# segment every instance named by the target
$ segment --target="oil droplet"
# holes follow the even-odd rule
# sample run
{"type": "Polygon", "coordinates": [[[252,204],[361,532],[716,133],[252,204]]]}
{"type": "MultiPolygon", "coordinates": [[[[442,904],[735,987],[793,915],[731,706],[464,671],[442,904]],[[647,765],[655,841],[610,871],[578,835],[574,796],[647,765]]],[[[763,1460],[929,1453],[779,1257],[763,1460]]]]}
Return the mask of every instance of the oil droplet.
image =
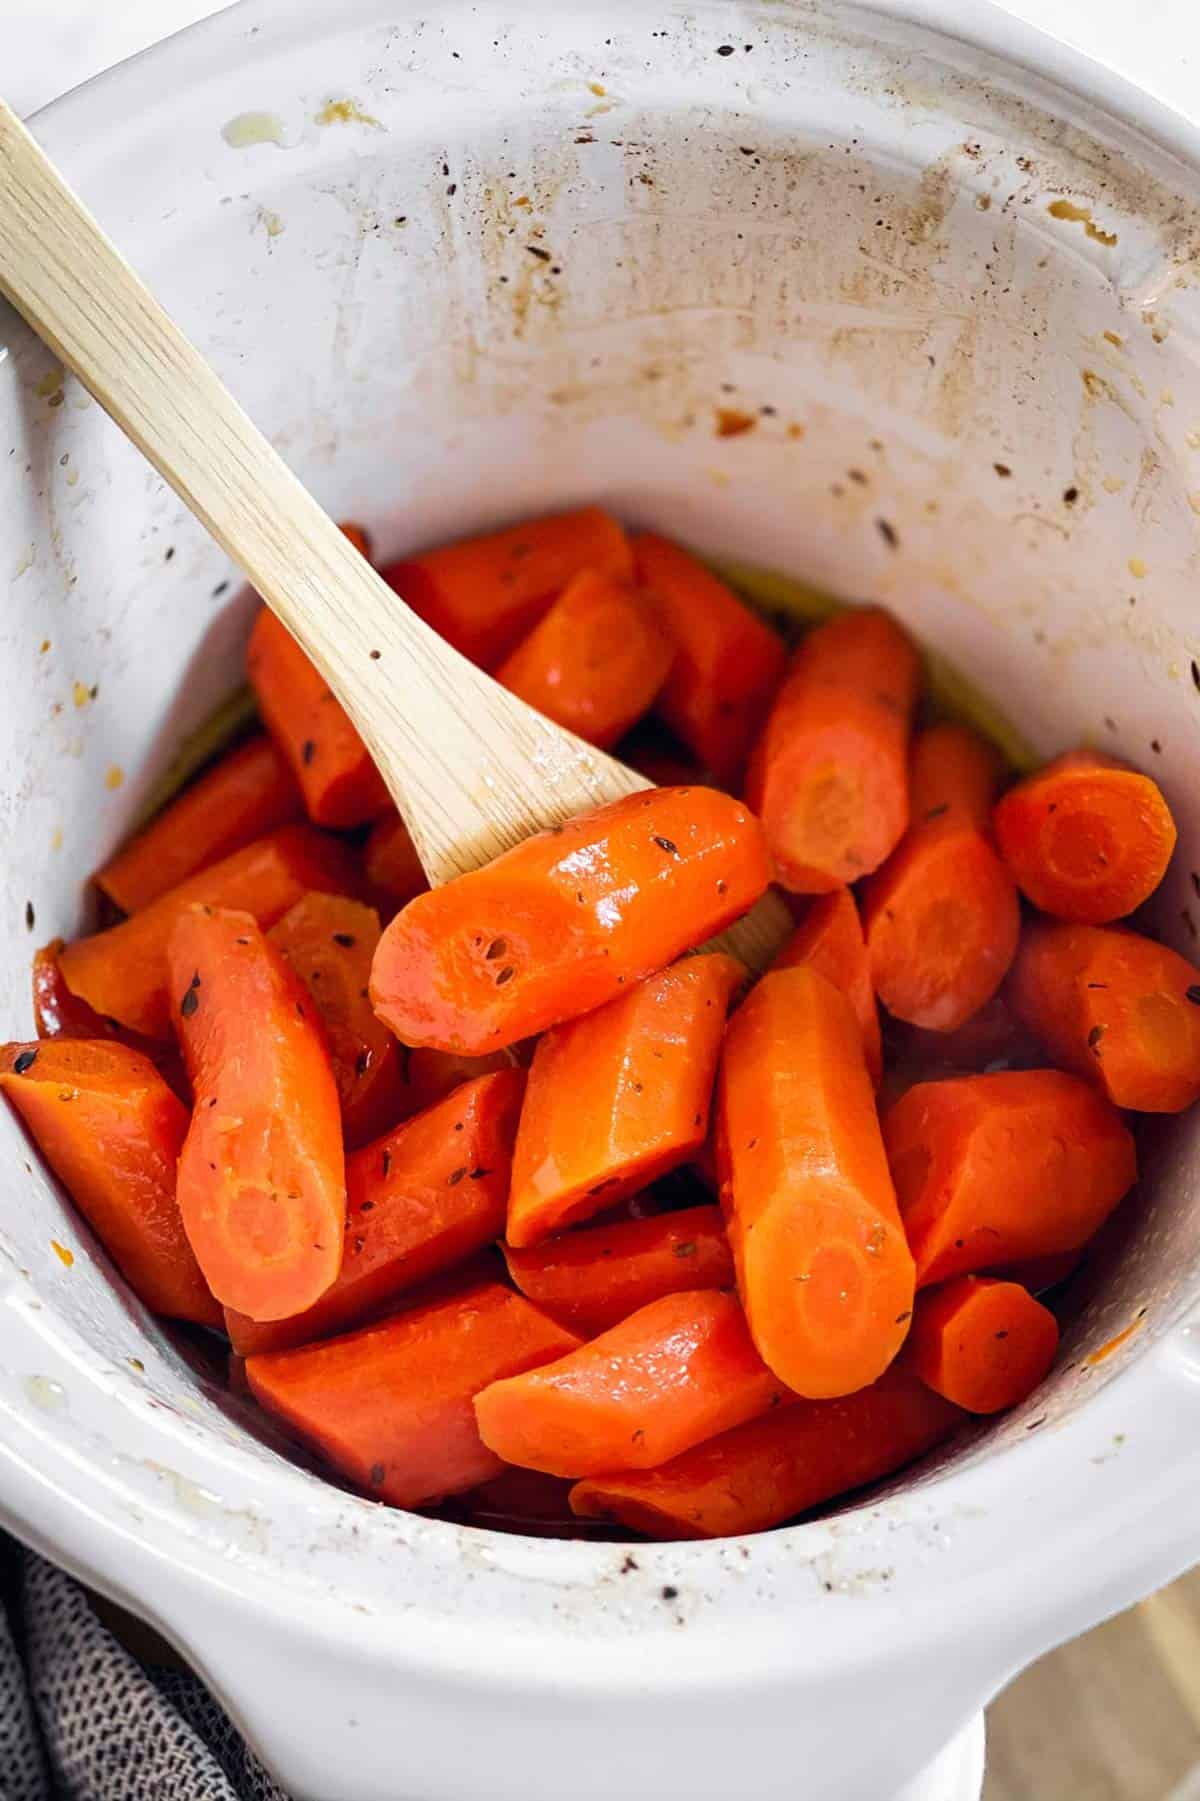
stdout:
{"type": "Polygon", "coordinates": [[[36,385],[35,391],[41,398],[49,398],[56,394],[61,393],[65,378],[64,370],[56,365],[43,376],[36,385]]]}
{"type": "Polygon", "coordinates": [[[741,410],[728,408],[717,408],[716,413],[716,436],[726,438],[742,435],[755,429],[757,422],[756,417],[741,410]]]}
{"type": "Polygon", "coordinates": [[[67,1406],[67,1392],[60,1382],[40,1375],[33,1375],[26,1379],[25,1390],[32,1404],[40,1410],[49,1413],[62,1411],[67,1406]]]}
{"type": "Polygon", "coordinates": [[[264,207],[260,207],[258,213],[258,221],[264,228],[268,238],[272,239],[281,235],[285,229],[285,223],[278,213],[264,207]]]}
{"type": "Polygon", "coordinates": [[[77,679],[73,685],[72,694],[75,707],[79,709],[86,707],[91,697],[89,687],[77,679]]]}
{"type": "Polygon", "coordinates": [[[1080,207],[1065,199],[1059,199],[1049,204],[1048,211],[1055,218],[1083,224],[1086,236],[1106,247],[1114,247],[1118,242],[1118,237],[1116,233],[1105,232],[1093,223],[1090,207],[1080,207]]]}
{"type": "Polygon", "coordinates": [[[337,123],[345,123],[356,122],[379,129],[384,129],[380,121],[375,117],[365,112],[354,99],[347,98],[339,100],[331,100],[315,115],[314,122],[322,127],[337,123]]]}
{"type": "Polygon", "coordinates": [[[105,776],[105,785],[108,790],[114,791],[120,788],[123,784],[125,777],[123,769],[119,766],[114,764],[109,767],[105,776]]]}
{"type": "Polygon", "coordinates": [[[33,566],[36,556],[36,548],[35,544],[30,544],[18,560],[14,568],[12,579],[17,579],[33,566]]]}
{"type": "Polygon", "coordinates": [[[1142,1328],[1143,1318],[1139,1316],[1124,1329],[1105,1344],[1086,1358],[1086,1363],[1091,1366],[1099,1365],[1106,1360],[1142,1328]]]}
{"type": "Polygon", "coordinates": [[[604,85],[596,81],[592,81],[588,83],[589,91],[598,97],[602,98],[606,96],[607,91],[604,85]]]}
{"type": "Polygon", "coordinates": [[[1124,349],[1123,339],[1116,333],[1110,330],[1105,330],[1103,336],[1106,341],[1118,349],[1124,349]]]}
{"type": "Polygon", "coordinates": [[[1124,479],[1113,475],[1106,475],[1103,479],[1102,485],[1107,493],[1114,494],[1121,492],[1126,484],[1124,479]]]}
{"type": "Polygon", "coordinates": [[[280,148],[285,147],[285,129],[283,121],[278,115],[259,111],[247,111],[231,118],[221,127],[221,135],[227,145],[236,150],[262,144],[273,144],[280,148]]]}
{"type": "Polygon", "coordinates": [[[51,851],[56,852],[61,850],[64,840],[63,830],[60,826],[56,826],[53,830],[51,837],[51,851]]]}
{"type": "Polygon", "coordinates": [[[140,1374],[145,1374],[145,1366],[142,1360],[133,1356],[129,1356],[127,1361],[131,1368],[136,1372],[140,1374]]]}
{"type": "Polygon", "coordinates": [[[50,1242],[52,1249],[66,1268],[71,1268],[75,1260],[74,1254],[71,1250],[53,1238],[50,1242]]]}
{"type": "Polygon", "coordinates": [[[45,654],[49,652],[52,646],[52,641],[48,638],[42,640],[39,649],[40,654],[45,654]]]}
{"type": "Polygon", "coordinates": [[[1147,566],[1141,558],[1133,557],[1128,560],[1128,571],[1135,579],[1143,579],[1147,573],[1147,566]]]}
{"type": "Polygon", "coordinates": [[[224,1511],[221,1499],[216,1493],[195,1482],[169,1466],[147,1459],[146,1466],[167,1481],[174,1492],[175,1501],[180,1508],[202,1518],[211,1518],[220,1514],[224,1511]]]}

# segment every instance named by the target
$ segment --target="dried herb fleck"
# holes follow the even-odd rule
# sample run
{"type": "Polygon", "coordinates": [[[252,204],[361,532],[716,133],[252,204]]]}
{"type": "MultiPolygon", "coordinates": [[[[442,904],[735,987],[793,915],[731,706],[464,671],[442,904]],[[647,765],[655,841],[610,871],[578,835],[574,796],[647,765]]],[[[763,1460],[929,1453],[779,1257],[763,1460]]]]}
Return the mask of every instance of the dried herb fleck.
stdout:
{"type": "Polygon", "coordinates": [[[455,1186],[463,1180],[467,1176],[468,1172],[465,1165],[452,1172],[448,1178],[448,1186],[455,1186]]]}
{"type": "Polygon", "coordinates": [[[384,1482],[386,1473],[385,1467],[382,1463],[376,1462],[371,1467],[369,1474],[369,1486],[378,1487],[384,1482]]]}
{"type": "Polygon", "coordinates": [[[344,948],[352,948],[356,941],[354,935],[344,932],[339,931],[332,934],[333,942],[344,948]]]}
{"type": "Polygon", "coordinates": [[[506,984],[513,979],[516,973],[515,969],[512,965],[507,965],[497,974],[495,985],[498,987],[506,984]]]}
{"type": "Polygon", "coordinates": [[[1087,1036],[1087,1046],[1098,1058],[1100,1054],[1099,1046],[1106,1029],[1103,1025],[1095,1025],[1089,1032],[1087,1036]]]}
{"type": "Polygon", "coordinates": [[[13,1065],[14,1073],[19,1075],[27,1072],[36,1061],[39,1049],[35,1048],[20,1053],[16,1058],[13,1065]]]}
{"type": "Polygon", "coordinates": [[[314,740],[308,739],[303,742],[301,752],[302,761],[305,766],[311,765],[316,753],[316,744],[314,740]]]}
{"type": "Polygon", "coordinates": [[[677,845],[671,839],[655,834],[653,840],[655,844],[665,852],[670,855],[678,857],[679,853],[677,845]]]}
{"type": "Polygon", "coordinates": [[[1185,992],[1185,997],[1191,1004],[1200,1005],[1200,985],[1194,984],[1187,988],[1185,992]]]}

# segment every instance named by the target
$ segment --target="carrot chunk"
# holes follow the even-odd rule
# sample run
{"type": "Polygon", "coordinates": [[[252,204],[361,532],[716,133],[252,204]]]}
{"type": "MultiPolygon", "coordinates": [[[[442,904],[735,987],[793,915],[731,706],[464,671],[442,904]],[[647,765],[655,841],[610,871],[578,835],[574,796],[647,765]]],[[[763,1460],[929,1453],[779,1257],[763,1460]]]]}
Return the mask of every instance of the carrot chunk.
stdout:
{"type": "Polygon", "coordinates": [[[635,794],[528,839],[481,868],[413,900],[386,928],[374,964],[370,994],[376,1009],[403,1042],[470,1054],[496,1050],[612,1000],[624,985],[650,975],[723,928],[748,909],[767,887],[767,867],[761,829],[742,804],[713,790],[692,787],[635,794]]]}
{"type": "Polygon", "coordinates": [[[753,1418],[786,1397],[786,1391],[756,1352],[735,1296],[704,1290],[670,1295],[651,1303],[592,1341],[550,1365],[493,1383],[475,1397],[475,1410],[482,1440],[505,1461],[559,1476],[585,1476],[614,1470],[652,1468],[705,1439],[753,1418]]]}
{"type": "Polygon", "coordinates": [[[620,581],[630,581],[633,571],[629,542],[617,521],[596,507],[530,521],[432,551],[414,559],[393,563],[380,572],[403,600],[453,647],[484,668],[493,669],[517,646],[571,579],[586,568],[620,581]]]}
{"type": "Polygon", "coordinates": [[[990,1414],[1016,1406],[1037,1388],[1048,1372],[1058,1349],[1059,1331],[1054,1314],[1018,1283],[964,1274],[920,1297],[915,1311],[912,1334],[914,1365],[922,1381],[949,1401],[973,1414],[990,1414]]]}
{"type": "Polygon", "coordinates": [[[747,973],[735,958],[718,953],[686,959],[638,984],[604,1006],[545,1033],[535,1051],[514,1156],[507,1234],[510,1245],[523,1248],[630,1195],[698,1153],[707,1135],[711,1095],[729,1002],[747,973]]]}
{"type": "Polygon", "coordinates": [[[370,831],[363,853],[364,870],[368,886],[393,908],[401,906],[427,889],[429,885],[409,832],[401,816],[393,809],[377,821],[370,831]]]}
{"type": "Polygon", "coordinates": [[[1135,1143],[1115,1110],[1085,1082],[1059,1071],[1043,1069],[964,1076],[916,1085],[887,1111],[883,1120],[884,1138],[920,1287],[964,1274],[1079,1248],[1090,1238],[1137,1178],[1135,1143]]]}
{"type": "Polygon", "coordinates": [[[772,968],[781,969],[810,964],[847,997],[860,1027],[868,1070],[873,1083],[877,1085],[882,1074],[882,1045],[877,1003],[861,920],[852,894],[845,886],[811,900],[800,924],[777,955],[772,968]]]}
{"type": "Polygon", "coordinates": [[[248,913],[197,906],[182,912],[171,931],[167,959],[170,993],[195,1097],[193,1116],[179,1160],[178,1194],[185,1230],[210,1287],[222,1304],[261,1320],[285,1318],[311,1306],[336,1278],[341,1264],[345,1206],[344,1162],[336,1085],[320,1025],[303,985],[248,913]]]}
{"type": "Polygon", "coordinates": [[[139,1298],[155,1313],[219,1326],[221,1311],[209,1291],[184,1231],[175,1190],[176,1164],[188,1123],[187,1111],[146,1057],[123,1044],[66,1039],[0,1047],[0,1087],[21,1117],[42,1154],[139,1298]]]}
{"type": "Polygon", "coordinates": [[[783,641],[720,580],[681,547],[652,533],[642,532],[632,540],[637,576],[675,645],[674,660],[656,708],[663,719],[722,785],[731,781],[741,770],[783,676],[787,658],[783,641]]]}
{"type": "Polygon", "coordinates": [[[245,1370],[252,1392],[263,1407],[287,1421],[340,1472],[374,1497],[400,1507],[415,1507],[470,1488],[501,1473],[505,1465],[481,1441],[474,1417],[473,1396],[491,1383],[567,1354],[579,1342],[519,1295],[496,1283],[482,1283],[359,1332],[299,1349],[248,1357],[245,1370]]]}
{"type": "Polygon", "coordinates": [[[1024,930],[1008,992],[1015,1012],[1055,1061],[1095,1082],[1116,1106],[1147,1112],[1179,1112],[1200,1098],[1200,969],[1169,948],[1129,930],[1037,921],[1024,930]]]}
{"type": "Polygon", "coordinates": [[[811,632],[798,647],[751,762],[746,797],[763,822],[778,881],[797,892],[823,893],[873,872],[894,849],[909,821],[907,755],[909,730],[917,693],[919,667],[916,649],[898,624],[881,608],[847,610],[811,632]]]}
{"type": "Polygon", "coordinates": [[[1061,756],[1008,791],[995,807],[994,824],[999,849],[1023,893],[1042,911],[1066,920],[1098,926],[1130,915],[1158,887],[1176,843],[1176,827],[1158,784],[1123,761],[1083,750],[1061,756]]]}

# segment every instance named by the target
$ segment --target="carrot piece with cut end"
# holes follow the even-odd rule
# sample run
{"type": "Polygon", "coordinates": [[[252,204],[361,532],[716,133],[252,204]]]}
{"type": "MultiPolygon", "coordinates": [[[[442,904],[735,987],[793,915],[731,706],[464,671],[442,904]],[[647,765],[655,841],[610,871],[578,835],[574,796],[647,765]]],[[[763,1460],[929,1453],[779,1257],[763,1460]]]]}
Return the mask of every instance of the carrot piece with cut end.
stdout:
{"type": "Polygon", "coordinates": [[[92,876],[93,881],[123,912],[136,913],[184,880],[283,825],[303,817],[304,809],[300,790],[272,739],[260,733],[226,754],[198,778],[92,876]]]}
{"type": "Polygon", "coordinates": [[[602,1333],[649,1303],[676,1292],[732,1288],[734,1281],[733,1262],[718,1206],[700,1205],[669,1213],[560,1234],[527,1249],[502,1246],[512,1280],[526,1296],[568,1326],[586,1336],[602,1333]]]}
{"type": "Polygon", "coordinates": [[[1040,1069],[965,1076],[915,1085],[883,1115],[883,1132],[904,1224],[916,1263],[918,1285],[1079,1248],[1093,1235],[1137,1178],[1134,1140],[1113,1107],[1082,1080],[1056,1070],[1040,1069]]]}
{"type": "Polygon", "coordinates": [[[1026,926],[1007,991],[1015,1012],[1055,1061],[1094,1082],[1116,1106],[1144,1112],[1178,1113],[1200,1098],[1200,969],[1168,947],[1126,929],[1038,921],[1026,926]]]}
{"type": "Polygon", "coordinates": [[[398,811],[393,810],[379,819],[371,829],[363,851],[364,872],[370,889],[395,908],[403,905],[430,886],[408,830],[398,811]]]}
{"type": "Polygon", "coordinates": [[[269,927],[308,890],[338,893],[353,892],[359,881],[353,857],[343,844],[304,825],[286,826],[188,878],[129,919],[89,937],[66,944],[58,960],[62,976],[70,990],[104,1016],[156,1040],[171,1037],[171,1019],[166,982],[166,946],[178,918],[196,904],[249,911],[261,927],[269,927]]]}
{"type": "Polygon", "coordinates": [[[999,849],[1023,893],[1042,911],[1069,921],[1101,926],[1129,915],[1155,891],[1165,872],[1177,838],[1173,817],[1156,782],[1121,760],[1087,751],[1077,751],[1061,756],[1014,786],[995,806],[994,827],[999,849]]]}
{"type": "Polygon", "coordinates": [[[897,845],[909,820],[907,756],[909,731],[917,694],[919,666],[916,650],[902,628],[880,607],[850,609],[811,631],[798,647],[753,756],[746,791],[751,806],[761,815],[778,881],[797,892],[824,893],[876,870],[897,845]]]}
{"type": "Polygon", "coordinates": [[[557,1475],[581,1477],[616,1470],[654,1467],[698,1443],[753,1418],[786,1397],[786,1390],[754,1349],[739,1302],[731,1294],[705,1291],[671,1294],[645,1306],[613,1328],[552,1364],[492,1384],[475,1396],[476,1416],[483,1441],[507,1462],[557,1475]]]}
{"type": "Polygon", "coordinates": [[[188,1125],[187,1111],[145,1055],[122,1044],[62,1038],[54,1041],[0,1046],[0,1086],[24,1122],[42,1154],[135,1293],[155,1313],[218,1327],[222,1319],[184,1232],[176,1196],[176,1164],[188,1125]]]}
{"type": "Polygon", "coordinates": [[[538,519],[450,545],[383,568],[383,577],[415,612],[457,650],[485,669],[494,669],[532,629],[555,598],[581,570],[590,569],[621,582],[631,580],[633,568],[629,544],[621,525],[603,510],[593,507],[538,519]]]}
{"type": "Polygon", "coordinates": [[[487,865],[415,899],[387,926],[376,955],[370,989],[375,1008],[404,1043],[475,1055],[501,1048],[612,1000],[626,984],[643,979],[719,931],[748,909],[767,887],[767,866],[761,828],[742,804],[711,789],[689,788],[640,792],[529,838],[487,865]]]}
{"type": "Polygon", "coordinates": [[[173,928],[167,951],[168,978],[174,1012],[195,1095],[192,1119],[179,1161],[178,1196],[185,1230],[210,1287],[222,1304],[261,1320],[286,1318],[311,1306],[333,1283],[341,1266],[346,1190],[337,1090],[317,1012],[298,978],[248,913],[195,906],[181,913],[173,928]]]}
{"type": "Polygon", "coordinates": [[[520,1295],[496,1283],[480,1283],[439,1302],[414,1309],[359,1332],[295,1350],[250,1356],[245,1372],[255,1398],[314,1445],[337,1470],[375,1498],[399,1507],[415,1507],[473,1487],[501,1473],[505,1465],[482,1443],[475,1420],[472,1398],[487,1385],[567,1354],[579,1342],[520,1295]]]}
{"type": "Polygon", "coordinates": [[[61,1038],[117,1041],[147,1056],[177,1095],[186,1102],[191,1098],[176,1044],[139,1034],[100,1014],[68,987],[61,969],[61,957],[66,942],[57,938],[35,952],[32,969],[32,995],[35,1030],[40,1041],[61,1038]]]}
{"type": "Polygon", "coordinates": [[[700,1151],[707,1134],[712,1089],[729,1003],[747,973],[735,957],[717,953],[685,959],[636,985],[602,1007],[544,1033],[535,1049],[514,1155],[507,1233],[509,1244],[521,1249],[634,1193],[700,1151]]]}
{"type": "Polygon", "coordinates": [[[1055,1315],[1017,1282],[963,1274],[918,1299],[911,1334],[915,1369],[924,1383],[949,1401],[973,1414],[992,1414],[1018,1405],[1039,1386],[1053,1363],[1060,1337],[1055,1315]]]}
{"type": "Polygon", "coordinates": [[[800,923],[777,955],[772,966],[778,970],[808,963],[826,977],[850,1002],[861,1031],[868,1070],[873,1083],[878,1085],[883,1069],[881,1032],[875,993],[861,920],[852,894],[845,886],[811,900],[800,923]]]}

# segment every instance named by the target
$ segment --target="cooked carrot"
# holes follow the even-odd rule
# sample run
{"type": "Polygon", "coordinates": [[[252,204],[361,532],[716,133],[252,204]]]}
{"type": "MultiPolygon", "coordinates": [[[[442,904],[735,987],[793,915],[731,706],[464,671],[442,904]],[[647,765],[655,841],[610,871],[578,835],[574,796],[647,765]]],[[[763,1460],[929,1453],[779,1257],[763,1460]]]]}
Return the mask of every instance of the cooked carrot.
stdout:
{"type": "Polygon", "coordinates": [[[649,1303],[676,1292],[732,1288],[734,1281],[733,1261],[717,1205],[700,1205],[669,1213],[564,1233],[526,1250],[503,1246],[511,1279],[528,1298],[585,1338],[605,1331],[649,1303]]]}
{"type": "Polygon", "coordinates": [[[536,1046],[516,1144],[506,1238],[515,1247],[524,1248],[617,1202],[698,1153],[707,1135],[712,1088],[729,1004],[747,972],[734,957],[716,953],[686,959],[632,987],[602,1007],[544,1033],[536,1046]]]}
{"type": "Polygon", "coordinates": [[[713,1436],[751,1419],[789,1397],[755,1350],[739,1303],[732,1294],[702,1291],[671,1294],[651,1303],[557,1362],[493,1383],[475,1396],[475,1411],[482,1440],[505,1461],[557,1475],[581,1477],[616,1470],[650,1468],[713,1436]]]}
{"type": "Polygon", "coordinates": [[[383,576],[409,606],[455,648],[483,668],[494,669],[532,628],[569,581],[585,568],[624,582],[632,578],[632,558],[627,538],[618,522],[597,507],[546,517],[444,547],[382,569],[383,576]]]}
{"type": "Polygon", "coordinates": [[[364,871],[369,887],[394,908],[404,905],[418,894],[425,891],[429,885],[407,827],[397,811],[392,810],[377,821],[370,831],[363,852],[364,871]]]}
{"type": "Polygon", "coordinates": [[[883,1119],[884,1139],[920,1286],[1019,1261],[1075,1249],[1087,1242],[1137,1178],[1134,1141],[1116,1111],[1084,1081],[1055,1070],[1041,1069],[965,1076],[916,1085],[886,1112],[883,1119]]]}
{"type": "Polygon", "coordinates": [[[798,648],[751,761],[746,798],[762,818],[777,876],[784,886],[799,892],[822,893],[855,881],[879,867],[897,844],[909,820],[907,748],[919,676],[917,652],[899,625],[881,608],[850,609],[811,631],[798,648]]]}
{"type": "Polygon", "coordinates": [[[714,934],[747,910],[766,888],[767,870],[761,828],[742,804],[713,790],[688,787],[637,793],[523,842],[484,867],[414,899],[385,930],[375,961],[370,992],[376,1009],[404,1043],[472,1054],[495,1050],[612,1000],[626,984],[646,977],[714,934]]]}
{"type": "Polygon", "coordinates": [[[811,900],[799,925],[775,958],[773,968],[780,969],[809,963],[845,995],[851,1005],[862,1034],[864,1052],[871,1081],[877,1085],[882,1073],[882,1042],[877,1005],[861,920],[853,896],[847,888],[841,887],[811,900]]]}
{"type": "Polygon", "coordinates": [[[1125,762],[1091,752],[1079,751],[1061,756],[1011,789],[995,807],[994,824],[999,849],[1023,893],[1041,910],[1064,920],[1097,925],[1109,923],[1132,913],[1159,886],[1176,843],[1176,827],[1158,784],[1125,762]]]}
{"type": "Polygon", "coordinates": [[[788,654],[779,635],[755,615],[725,584],[681,547],[651,532],[637,533],[632,543],[637,575],[675,646],[675,658],[656,707],[661,717],[721,783],[729,782],[740,772],[784,673],[788,654]]]}
{"type": "Polygon", "coordinates": [[[1167,947],[1129,930],[1037,921],[1025,928],[1008,991],[1015,1012],[1055,1061],[1094,1081],[1116,1106],[1147,1112],[1179,1112],[1200,1098],[1200,969],[1167,947]]]}
{"type": "Polygon", "coordinates": [[[912,1329],[913,1362],[920,1379],[944,1398],[974,1414],[991,1414],[1016,1406],[1037,1388],[1048,1372],[1058,1349],[1059,1331],[1054,1314],[1018,1283],[965,1274],[918,1298],[912,1329]]]}
{"type": "Polygon", "coordinates": [[[403,1507],[415,1507],[472,1487],[501,1473],[504,1466],[479,1437],[472,1405],[473,1396],[490,1383],[567,1354],[579,1341],[516,1293],[492,1282],[469,1286],[450,1299],[408,1311],[379,1325],[305,1348],[248,1357],[245,1372],[259,1404],[285,1420],[321,1452],[335,1468],[375,1498],[403,1507]]]}
{"type": "Polygon", "coordinates": [[[227,1309],[226,1326],[234,1348],[245,1355],[308,1343],[346,1330],[378,1314],[410,1289],[459,1264],[503,1233],[512,1150],[524,1081],[524,1073],[511,1068],[464,1085],[450,1097],[348,1157],[346,1164],[347,1202],[342,1266],[336,1281],[312,1307],[287,1319],[260,1323],[227,1309]]]}
{"type": "Polygon", "coordinates": [[[717,1144],[720,1193],[750,1329],[763,1358],[790,1388],[811,1398],[829,1398],[866,1386],[887,1367],[907,1335],[915,1276],[881,1139],[859,1026],[847,999],[811,965],[768,973],[733,1017],[726,1034],[719,1090],[717,1144]]]}
{"type": "Polygon", "coordinates": [[[281,754],[268,736],[258,734],[217,761],[92,877],[96,885],[125,913],[137,912],[186,879],[284,824],[304,817],[301,794],[281,754]]]}
{"type": "Polygon", "coordinates": [[[572,1510],[581,1517],[607,1519],[661,1540],[730,1537],[776,1526],[837,1497],[894,1473],[951,1435],[968,1417],[921,1383],[905,1354],[873,1385],[840,1399],[795,1402],[694,1448],[657,1469],[602,1476],[578,1484],[571,1492],[572,1510]]]}
{"type": "Polygon", "coordinates": [[[190,877],[125,922],[64,946],[59,959],[61,974],[71,991],[101,1014],[154,1039],[169,1039],[172,1024],[166,984],[166,946],[177,919],[195,904],[246,910],[264,927],[270,926],[308,890],[337,893],[354,891],[358,880],[353,858],[343,844],[306,826],[286,826],[190,877]]]}
{"type": "Polygon", "coordinates": [[[1021,925],[1015,883],[990,843],[987,825],[990,804],[1001,774],[1001,761],[991,746],[961,726],[941,725],[917,736],[910,766],[911,825],[897,848],[867,883],[862,911],[873,984],[885,1008],[895,1017],[930,1030],[953,1031],[965,1024],[997,992],[1015,953],[1021,925]]]}
{"type": "Polygon", "coordinates": [[[26,1125],[44,1157],[139,1298],[154,1312],[211,1326],[221,1324],[220,1309],[210,1293],[184,1232],[175,1190],[176,1163],[188,1124],[187,1111],[145,1056],[121,1044],[62,1038],[51,1042],[6,1045],[0,1048],[0,1086],[26,1125]]]}
{"type": "Polygon", "coordinates": [[[222,1304],[260,1320],[284,1319],[311,1306],[335,1280],[341,1264],[346,1192],[337,1090],[321,1026],[301,981],[247,913],[194,905],[179,916],[171,933],[166,959],[171,998],[194,1091],[194,1113],[179,1160],[178,1195],[185,1230],[210,1287],[222,1304]]]}

